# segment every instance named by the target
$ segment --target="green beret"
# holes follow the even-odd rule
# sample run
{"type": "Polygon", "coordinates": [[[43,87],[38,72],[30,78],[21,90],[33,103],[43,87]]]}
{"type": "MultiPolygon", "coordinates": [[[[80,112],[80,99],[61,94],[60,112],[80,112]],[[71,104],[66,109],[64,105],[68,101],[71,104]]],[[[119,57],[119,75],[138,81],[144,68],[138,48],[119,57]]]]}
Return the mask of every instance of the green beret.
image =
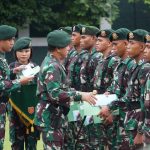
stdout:
{"type": "Polygon", "coordinates": [[[70,35],[72,34],[72,27],[68,26],[64,27],[60,27],[59,30],[62,30],[66,32],[70,35]]]}
{"type": "Polygon", "coordinates": [[[146,43],[150,43],[150,33],[148,33],[145,37],[145,41],[146,43]]]}
{"type": "Polygon", "coordinates": [[[106,30],[102,30],[98,32],[96,36],[99,37],[108,38],[109,39],[111,35],[114,31],[115,30],[109,29],[104,29],[106,30]]]}
{"type": "Polygon", "coordinates": [[[15,43],[13,47],[13,50],[16,51],[17,51],[29,48],[31,47],[31,38],[27,37],[22,37],[18,39],[15,43]]]}
{"type": "Polygon", "coordinates": [[[126,28],[122,28],[118,29],[111,34],[110,39],[112,41],[125,40],[127,40],[127,36],[130,31],[131,30],[129,30],[126,28]]]}
{"type": "Polygon", "coordinates": [[[72,32],[76,32],[81,33],[81,28],[82,30],[83,25],[79,24],[72,27],[72,32]]]}
{"type": "Polygon", "coordinates": [[[141,29],[137,29],[133,31],[128,34],[128,40],[133,40],[143,42],[145,43],[146,41],[146,35],[148,35],[148,32],[145,30],[141,29]]]}
{"type": "Polygon", "coordinates": [[[13,37],[15,37],[17,30],[17,29],[11,26],[5,25],[1,25],[0,28],[0,40],[5,40],[9,39],[13,37]]]}
{"type": "Polygon", "coordinates": [[[69,45],[71,41],[70,35],[66,32],[62,30],[55,30],[53,31],[49,33],[48,32],[47,39],[48,45],[51,46],[59,48],[63,48],[69,45]]]}
{"type": "Polygon", "coordinates": [[[93,26],[83,26],[81,32],[82,35],[90,35],[94,36],[95,35],[100,31],[97,27],[93,26]]]}

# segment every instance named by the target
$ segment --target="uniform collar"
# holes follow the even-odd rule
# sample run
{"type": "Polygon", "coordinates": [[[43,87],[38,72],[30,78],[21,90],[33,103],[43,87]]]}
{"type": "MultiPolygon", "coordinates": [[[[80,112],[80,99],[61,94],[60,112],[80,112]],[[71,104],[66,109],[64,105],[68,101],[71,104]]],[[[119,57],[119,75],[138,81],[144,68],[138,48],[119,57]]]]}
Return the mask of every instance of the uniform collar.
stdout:
{"type": "Polygon", "coordinates": [[[5,58],[5,53],[4,52],[0,52],[0,58],[6,59],[5,58]]]}

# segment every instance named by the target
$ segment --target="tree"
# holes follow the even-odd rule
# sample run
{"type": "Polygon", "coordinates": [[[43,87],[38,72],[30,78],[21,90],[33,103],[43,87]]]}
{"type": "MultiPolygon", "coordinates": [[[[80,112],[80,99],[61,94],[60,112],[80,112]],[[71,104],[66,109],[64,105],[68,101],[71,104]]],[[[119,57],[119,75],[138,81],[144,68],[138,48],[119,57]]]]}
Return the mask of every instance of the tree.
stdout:
{"type": "MultiPolygon", "coordinates": [[[[129,0],[129,2],[137,2],[142,1],[143,3],[143,0],[129,0]]],[[[150,0],[144,0],[144,3],[150,5],[150,0]]]]}
{"type": "Polygon", "coordinates": [[[19,0],[0,0],[0,12],[1,24],[7,24],[15,26],[18,28],[22,28],[25,24],[33,24],[40,30],[55,28],[62,26],[73,25],[78,23],[87,24],[98,26],[99,24],[99,20],[100,16],[104,16],[109,17],[111,16],[111,21],[115,20],[119,12],[118,9],[117,5],[119,1],[120,0],[64,0],[23,0],[25,1],[19,0]]]}

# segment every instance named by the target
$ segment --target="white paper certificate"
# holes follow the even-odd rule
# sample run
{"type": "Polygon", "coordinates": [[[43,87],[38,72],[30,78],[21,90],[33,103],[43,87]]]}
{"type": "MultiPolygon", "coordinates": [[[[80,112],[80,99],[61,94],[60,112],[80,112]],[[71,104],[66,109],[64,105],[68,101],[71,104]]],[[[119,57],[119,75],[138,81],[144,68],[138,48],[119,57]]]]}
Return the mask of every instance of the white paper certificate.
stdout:
{"type": "Polygon", "coordinates": [[[104,106],[109,104],[113,101],[118,99],[116,95],[117,94],[104,95],[106,94],[99,94],[95,96],[97,98],[96,103],[94,106],[104,106]]]}
{"type": "Polygon", "coordinates": [[[37,74],[40,70],[40,68],[41,67],[37,66],[33,68],[32,68],[28,66],[27,66],[25,70],[22,70],[22,72],[23,76],[28,77],[29,76],[33,76],[37,74]]]}

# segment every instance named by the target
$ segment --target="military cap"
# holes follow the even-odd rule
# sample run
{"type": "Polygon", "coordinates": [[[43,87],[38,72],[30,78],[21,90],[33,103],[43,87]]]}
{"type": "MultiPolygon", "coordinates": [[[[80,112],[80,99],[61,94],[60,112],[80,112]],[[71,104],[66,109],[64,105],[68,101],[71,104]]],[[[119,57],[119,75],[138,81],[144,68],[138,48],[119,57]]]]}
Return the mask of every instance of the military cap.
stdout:
{"type": "Polygon", "coordinates": [[[63,48],[69,45],[71,41],[70,35],[66,32],[62,30],[55,30],[53,31],[49,33],[48,32],[47,39],[48,45],[51,46],[59,48],[63,48]]]}
{"type": "Polygon", "coordinates": [[[96,37],[96,34],[100,31],[97,27],[93,26],[83,26],[81,32],[82,35],[93,35],[91,36],[95,35],[96,37]]]}
{"type": "Polygon", "coordinates": [[[14,52],[15,51],[18,51],[24,49],[30,48],[31,46],[31,38],[27,37],[22,37],[18,39],[15,43],[13,47],[14,52]]]}
{"type": "Polygon", "coordinates": [[[62,30],[66,32],[70,35],[72,34],[72,27],[68,26],[64,27],[60,27],[59,30],[62,30]]]}
{"type": "Polygon", "coordinates": [[[111,29],[104,29],[106,30],[101,30],[95,35],[98,37],[108,38],[109,39],[111,35],[114,31],[111,29]]]}
{"type": "Polygon", "coordinates": [[[145,40],[146,35],[148,35],[148,32],[145,30],[141,29],[137,29],[133,31],[128,34],[128,40],[133,40],[142,42],[146,42],[146,38],[145,40]]]}
{"type": "Polygon", "coordinates": [[[83,25],[79,24],[78,25],[74,25],[72,28],[72,32],[76,32],[81,33],[81,28],[82,30],[83,25]]]}
{"type": "Polygon", "coordinates": [[[150,33],[145,36],[145,41],[146,43],[150,43],[150,33]]]}
{"type": "Polygon", "coordinates": [[[11,26],[5,25],[1,25],[0,28],[0,40],[5,40],[9,39],[13,37],[15,37],[17,30],[17,29],[11,26]]]}
{"type": "Polygon", "coordinates": [[[126,28],[122,28],[118,29],[111,34],[110,39],[112,41],[125,40],[127,40],[127,36],[130,31],[131,30],[129,30],[126,28]]]}

